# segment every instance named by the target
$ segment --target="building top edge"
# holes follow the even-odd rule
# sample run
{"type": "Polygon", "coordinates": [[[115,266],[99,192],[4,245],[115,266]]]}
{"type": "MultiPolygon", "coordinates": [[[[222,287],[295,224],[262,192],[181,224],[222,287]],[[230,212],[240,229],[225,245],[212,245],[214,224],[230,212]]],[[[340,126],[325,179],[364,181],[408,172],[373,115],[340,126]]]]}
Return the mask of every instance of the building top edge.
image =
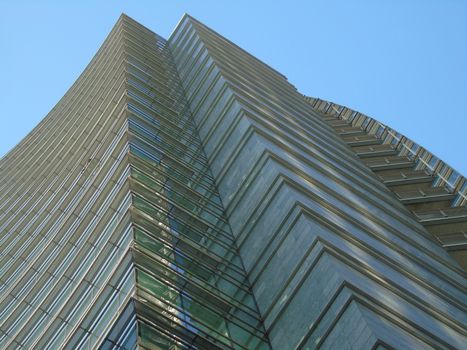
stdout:
{"type": "Polygon", "coordinates": [[[191,15],[187,13],[184,13],[175,27],[171,33],[167,40],[169,43],[176,33],[181,27],[186,19],[203,27],[207,29],[222,38],[227,42],[232,45],[236,47],[246,54],[265,66],[272,71],[280,76],[288,82],[288,78],[283,74],[271,66],[255,56],[250,53],[235,43],[224,36],[220,34],[215,30],[208,26],[191,15]]]}
{"type": "Polygon", "coordinates": [[[311,104],[314,109],[324,114],[333,116],[351,122],[353,125],[363,127],[367,132],[371,132],[386,142],[390,142],[399,150],[416,161],[418,168],[427,170],[434,175],[438,176],[440,180],[438,186],[444,185],[459,196],[456,202],[458,206],[467,204],[467,179],[459,172],[428,150],[404,135],[381,122],[364,114],[339,104],[318,98],[303,95],[306,100],[311,104]]]}

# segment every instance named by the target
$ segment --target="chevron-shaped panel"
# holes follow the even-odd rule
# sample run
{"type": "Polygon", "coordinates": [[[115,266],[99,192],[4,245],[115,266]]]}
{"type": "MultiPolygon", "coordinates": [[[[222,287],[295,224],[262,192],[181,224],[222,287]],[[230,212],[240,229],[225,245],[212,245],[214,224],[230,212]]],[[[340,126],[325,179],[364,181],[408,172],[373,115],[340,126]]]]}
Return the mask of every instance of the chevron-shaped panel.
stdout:
{"type": "Polygon", "coordinates": [[[431,235],[361,160],[288,81],[285,77],[191,17],[186,15],[169,40],[174,58],[223,202],[268,333],[273,349],[328,348],[332,349],[357,348],[462,348],[466,341],[466,320],[465,273],[431,235]]]}

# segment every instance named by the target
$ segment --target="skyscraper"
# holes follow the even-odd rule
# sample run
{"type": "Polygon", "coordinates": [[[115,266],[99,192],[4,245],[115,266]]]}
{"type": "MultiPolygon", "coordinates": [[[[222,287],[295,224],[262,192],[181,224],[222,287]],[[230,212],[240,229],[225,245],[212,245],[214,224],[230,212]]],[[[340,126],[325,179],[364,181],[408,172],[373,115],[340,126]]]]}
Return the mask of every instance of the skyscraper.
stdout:
{"type": "Polygon", "coordinates": [[[375,121],[343,107],[301,95],[284,76],[186,14],[167,41],[123,14],[83,74],[40,124],[0,162],[0,347],[7,349],[60,349],[180,349],[411,348],[461,348],[466,342],[466,273],[457,263],[465,264],[466,192],[465,179],[417,145],[375,121]]]}

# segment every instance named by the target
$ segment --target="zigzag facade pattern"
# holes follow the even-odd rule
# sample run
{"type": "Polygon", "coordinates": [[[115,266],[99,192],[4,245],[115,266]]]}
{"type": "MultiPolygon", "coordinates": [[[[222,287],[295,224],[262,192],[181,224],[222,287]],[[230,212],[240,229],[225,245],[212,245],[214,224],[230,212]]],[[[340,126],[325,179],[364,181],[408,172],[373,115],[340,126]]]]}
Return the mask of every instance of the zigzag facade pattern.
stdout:
{"type": "Polygon", "coordinates": [[[432,237],[414,218],[311,107],[284,77],[199,22],[186,16],[169,41],[207,156],[255,294],[273,349],[316,348],[460,348],[465,342],[465,274],[432,237]]]}
{"type": "Polygon", "coordinates": [[[375,349],[412,348],[461,348],[466,341],[466,273],[323,119],[285,77],[186,14],[167,41],[123,14],[88,67],[43,121],[0,162],[0,349],[272,349],[343,348],[375,349]]]}
{"type": "Polygon", "coordinates": [[[314,109],[322,113],[323,117],[352,149],[358,157],[362,159],[378,177],[415,216],[418,220],[458,262],[465,270],[467,267],[467,180],[455,170],[424,148],[408,138],[374,119],[349,108],[315,98],[305,97],[312,105],[314,109]]]}

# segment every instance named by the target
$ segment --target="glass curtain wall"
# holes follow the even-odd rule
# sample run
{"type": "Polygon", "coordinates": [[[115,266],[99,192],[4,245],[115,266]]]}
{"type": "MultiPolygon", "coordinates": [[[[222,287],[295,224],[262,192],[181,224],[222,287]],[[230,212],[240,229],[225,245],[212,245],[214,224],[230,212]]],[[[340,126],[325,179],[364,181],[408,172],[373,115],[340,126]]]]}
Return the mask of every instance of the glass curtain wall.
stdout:
{"type": "Polygon", "coordinates": [[[128,19],[124,24],[127,67],[128,117],[131,174],[130,185],[133,196],[132,220],[134,224],[134,259],[136,266],[136,311],[140,344],[144,348],[212,348],[263,349],[269,348],[244,269],[240,259],[197,133],[169,50],[164,39],[128,19]]]}

